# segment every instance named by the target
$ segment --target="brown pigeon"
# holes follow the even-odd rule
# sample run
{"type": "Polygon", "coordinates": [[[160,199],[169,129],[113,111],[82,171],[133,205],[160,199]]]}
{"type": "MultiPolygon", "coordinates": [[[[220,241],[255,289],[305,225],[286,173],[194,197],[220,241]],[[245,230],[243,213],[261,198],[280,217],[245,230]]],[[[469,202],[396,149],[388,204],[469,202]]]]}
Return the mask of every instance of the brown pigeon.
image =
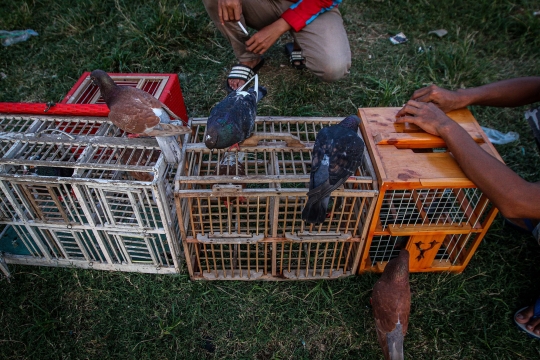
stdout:
{"type": "Polygon", "coordinates": [[[134,135],[129,135],[129,137],[147,136],[155,136],[167,162],[172,163],[177,162],[180,152],[175,136],[184,134],[191,133],[191,129],[187,126],[183,126],[180,118],[176,115],[166,106],[153,96],[139,89],[127,86],[120,86],[116,85],[109,75],[105,72],[101,70],[93,70],[90,76],[91,81],[100,89],[102,96],[110,111],[108,118],[115,125],[121,129],[134,135]],[[171,121],[170,117],[176,119],[176,121],[171,121]]]}
{"type": "Polygon", "coordinates": [[[386,360],[404,360],[404,353],[403,349],[404,337],[407,331],[410,311],[411,299],[409,280],[409,253],[406,249],[402,249],[398,257],[391,260],[387,264],[380,279],[375,283],[371,300],[378,338],[379,343],[383,351],[386,360]]]}

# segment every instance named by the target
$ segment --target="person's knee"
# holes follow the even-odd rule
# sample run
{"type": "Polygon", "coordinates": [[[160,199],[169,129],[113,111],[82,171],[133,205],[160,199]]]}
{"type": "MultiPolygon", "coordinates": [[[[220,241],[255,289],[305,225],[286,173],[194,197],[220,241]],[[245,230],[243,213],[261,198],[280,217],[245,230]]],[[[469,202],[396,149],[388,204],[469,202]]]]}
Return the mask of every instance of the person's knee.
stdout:
{"type": "Polygon", "coordinates": [[[333,82],[341,79],[346,76],[349,72],[349,66],[343,65],[345,66],[336,66],[336,64],[329,64],[329,66],[325,67],[325,68],[322,75],[321,74],[321,79],[326,82],[333,82]]]}
{"type": "Polygon", "coordinates": [[[351,63],[350,57],[336,57],[328,56],[317,64],[317,68],[311,69],[315,75],[319,77],[322,81],[329,82],[333,82],[341,79],[346,76],[349,72],[350,67],[351,63]]]}

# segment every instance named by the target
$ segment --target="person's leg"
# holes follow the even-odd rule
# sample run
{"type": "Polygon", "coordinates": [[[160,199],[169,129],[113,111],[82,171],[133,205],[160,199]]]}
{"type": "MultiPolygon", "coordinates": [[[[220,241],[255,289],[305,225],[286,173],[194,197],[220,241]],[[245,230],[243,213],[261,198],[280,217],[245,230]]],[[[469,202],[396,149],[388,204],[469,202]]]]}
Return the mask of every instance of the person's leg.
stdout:
{"type": "Polygon", "coordinates": [[[294,38],[302,50],[302,54],[306,60],[306,67],[324,81],[330,82],[338,80],[344,77],[349,71],[351,64],[351,51],[341,15],[337,7],[320,15],[312,22],[305,27],[298,33],[292,32],[294,38]]]}
{"type": "MultiPolygon", "coordinates": [[[[222,34],[230,43],[237,59],[239,63],[253,69],[260,63],[261,59],[260,55],[247,51],[245,43],[249,38],[242,30],[236,22],[225,22],[224,26],[220,22],[216,0],[203,0],[206,10],[214,24],[222,34]]],[[[243,25],[254,29],[259,30],[277,20],[283,11],[283,0],[242,0],[242,16],[241,21],[243,25]]],[[[228,84],[231,89],[236,89],[245,83],[245,80],[235,79],[228,79],[228,84]]]]}

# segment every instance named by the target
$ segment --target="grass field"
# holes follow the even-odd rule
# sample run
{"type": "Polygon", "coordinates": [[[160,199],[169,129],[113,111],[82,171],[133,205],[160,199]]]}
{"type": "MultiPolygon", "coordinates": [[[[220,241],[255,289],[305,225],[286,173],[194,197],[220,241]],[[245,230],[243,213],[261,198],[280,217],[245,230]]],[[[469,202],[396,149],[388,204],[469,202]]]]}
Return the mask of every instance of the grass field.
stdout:
{"type": "MultiPolygon", "coordinates": [[[[381,359],[369,303],[371,288],[379,276],[371,274],[332,281],[289,282],[190,282],[186,269],[177,276],[164,276],[21,266],[10,266],[15,278],[11,283],[0,281],[0,359],[345,359],[381,359]]],[[[468,87],[506,78],[540,74],[540,19],[531,13],[540,10],[538,1],[486,0],[413,1],[395,0],[343,0],[342,11],[353,54],[352,74],[338,83],[324,84],[307,72],[301,73],[289,67],[281,48],[289,39],[284,36],[268,53],[259,77],[268,90],[268,96],[260,103],[258,115],[321,116],[345,116],[356,112],[358,107],[401,106],[416,88],[433,83],[449,88],[468,87]],[[410,39],[405,45],[392,45],[387,37],[401,31],[410,39]],[[443,27],[449,34],[441,39],[427,32],[443,27]]],[[[12,46],[0,48],[0,71],[7,77],[0,79],[0,101],[59,102],[84,71],[178,73],[190,117],[207,117],[212,106],[226,95],[221,86],[235,58],[225,40],[215,29],[199,1],[52,0],[16,1],[0,1],[0,30],[33,28],[40,36],[12,46]]],[[[463,274],[411,274],[412,310],[405,348],[407,359],[540,359],[540,343],[518,331],[511,319],[515,311],[540,295],[540,248],[530,237],[504,227],[499,216],[463,274]]],[[[503,131],[518,131],[520,141],[497,147],[507,164],[529,181],[540,180],[540,160],[530,131],[522,116],[525,108],[503,109],[471,108],[480,124],[503,131]]]]}

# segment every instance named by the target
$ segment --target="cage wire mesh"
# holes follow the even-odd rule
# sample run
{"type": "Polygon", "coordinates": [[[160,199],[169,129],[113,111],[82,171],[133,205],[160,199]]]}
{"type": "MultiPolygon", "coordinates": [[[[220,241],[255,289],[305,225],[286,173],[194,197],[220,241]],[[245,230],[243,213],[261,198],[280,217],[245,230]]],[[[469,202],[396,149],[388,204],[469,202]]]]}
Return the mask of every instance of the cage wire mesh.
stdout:
{"type": "Polygon", "coordinates": [[[40,265],[76,266],[111,270],[171,273],[179,271],[179,246],[177,218],[173,198],[173,182],[177,166],[166,164],[154,139],[127,139],[125,134],[103,118],[50,116],[15,116],[0,113],[0,124],[3,130],[0,134],[0,187],[4,195],[0,201],[0,222],[6,225],[3,234],[12,239],[12,243],[2,238],[0,249],[6,252],[6,262],[40,265]]]}
{"type": "Polygon", "coordinates": [[[425,227],[443,225],[453,225],[465,223],[469,224],[473,227],[476,226],[479,217],[473,216],[479,212],[483,212],[485,209],[477,209],[482,195],[481,191],[476,188],[460,188],[456,189],[446,188],[441,189],[410,189],[385,191],[383,201],[380,211],[379,218],[384,231],[388,225],[394,225],[399,227],[412,225],[425,227]]]}

